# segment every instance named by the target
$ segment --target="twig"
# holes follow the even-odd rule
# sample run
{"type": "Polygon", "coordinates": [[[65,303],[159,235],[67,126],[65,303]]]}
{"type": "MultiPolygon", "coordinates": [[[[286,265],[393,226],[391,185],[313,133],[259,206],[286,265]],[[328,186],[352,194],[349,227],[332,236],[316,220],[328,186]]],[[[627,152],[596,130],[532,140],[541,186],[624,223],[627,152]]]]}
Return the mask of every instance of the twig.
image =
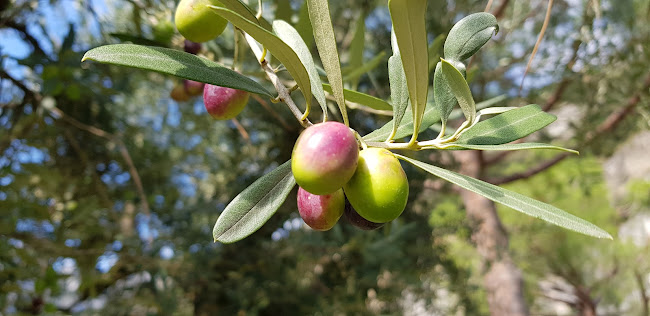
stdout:
{"type": "Polygon", "coordinates": [[[641,315],[646,316],[650,315],[650,310],[649,305],[650,297],[649,299],[647,292],[646,294],[646,289],[644,279],[640,272],[636,269],[635,269],[634,273],[637,284],[639,288],[640,295],[642,300],[643,312],[641,315]]]}
{"type": "Polygon", "coordinates": [[[537,40],[534,47],[530,58],[528,62],[520,84],[519,93],[521,93],[526,75],[529,70],[533,60],[541,43],[549,22],[550,20],[553,2],[555,0],[549,0],[546,15],[541,29],[537,40]]]}
{"type": "Polygon", "coordinates": [[[273,110],[269,104],[257,94],[252,94],[252,97],[268,111],[274,118],[278,120],[285,130],[290,131],[295,131],[295,128],[287,123],[282,116],[280,116],[277,112],[273,110]]]}
{"type": "Polygon", "coordinates": [[[53,107],[50,111],[68,123],[80,129],[88,132],[92,134],[114,142],[120,147],[120,152],[124,160],[127,165],[137,191],[139,197],[142,210],[145,214],[149,214],[149,205],[143,187],[141,179],[133,161],[124,142],[118,137],[98,128],[83,123],[77,120],[55,107],[53,107]]]}
{"type": "Polygon", "coordinates": [[[489,12],[491,8],[493,1],[494,0],[489,0],[484,11],[485,12],[489,12]]]}
{"type": "Polygon", "coordinates": [[[286,104],[302,126],[306,128],[313,125],[308,118],[302,119],[304,115],[296,105],[290,95],[290,92],[270,66],[265,58],[261,58],[265,55],[261,49],[260,49],[256,41],[250,35],[243,33],[251,49],[257,58],[259,63],[278,92],[278,99],[286,104]]]}
{"type": "Polygon", "coordinates": [[[231,119],[231,120],[241,135],[246,141],[246,142],[250,144],[251,143],[249,134],[248,133],[246,130],[236,118],[231,119]]]}
{"type": "Polygon", "coordinates": [[[497,9],[494,14],[494,15],[498,20],[505,12],[505,10],[508,4],[509,4],[509,0],[503,0],[501,4],[497,9]]]}

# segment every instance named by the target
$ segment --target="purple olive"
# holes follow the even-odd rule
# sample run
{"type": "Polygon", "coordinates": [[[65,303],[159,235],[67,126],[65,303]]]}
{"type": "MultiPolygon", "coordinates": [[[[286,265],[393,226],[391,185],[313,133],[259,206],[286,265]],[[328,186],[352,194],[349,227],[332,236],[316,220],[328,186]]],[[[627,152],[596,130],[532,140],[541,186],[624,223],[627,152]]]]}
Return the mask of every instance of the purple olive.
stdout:
{"type": "Polygon", "coordinates": [[[325,195],[318,195],[312,194],[302,188],[299,188],[297,196],[297,203],[299,212],[304,222],[314,230],[325,231],[331,229],[337,222],[344,212],[344,195],[342,189],[340,189],[331,194],[325,195]]]}
{"type": "Polygon", "coordinates": [[[206,84],[203,91],[204,105],[209,114],[215,119],[222,120],[231,119],[238,115],[243,110],[247,103],[249,98],[249,93],[246,91],[206,84]]]}
{"type": "Polygon", "coordinates": [[[202,44],[200,43],[194,42],[186,39],[185,41],[184,39],[184,51],[193,54],[198,54],[200,51],[202,47],[202,44]]]}
{"type": "Polygon", "coordinates": [[[354,226],[363,230],[374,230],[384,226],[384,223],[378,223],[372,222],[364,218],[356,212],[352,206],[346,198],[344,212],[345,216],[350,223],[354,226]]]}
{"type": "Polygon", "coordinates": [[[292,153],[292,172],[297,183],[304,189],[313,194],[321,195],[333,193],[344,186],[355,172],[359,155],[358,145],[354,134],[346,125],[336,122],[324,122],[312,126],[306,129],[297,140],[292,153]]]}

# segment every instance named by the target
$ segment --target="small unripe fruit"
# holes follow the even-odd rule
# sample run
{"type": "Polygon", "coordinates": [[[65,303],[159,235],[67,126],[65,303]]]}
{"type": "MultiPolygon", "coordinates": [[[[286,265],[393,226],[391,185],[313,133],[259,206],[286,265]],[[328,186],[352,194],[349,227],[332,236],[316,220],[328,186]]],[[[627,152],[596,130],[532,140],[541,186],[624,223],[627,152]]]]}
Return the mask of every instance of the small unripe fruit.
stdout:
{"type": "Polygon", "coordinates": [[[175,32],[174,27],[171,21],[167,20],[161,21],[153,27],[153,32],[154,40],[162,44],[168,45],[171,41],[172,38],[175,32]]]}
{"type": "Polygon", "coordinates": [[[301,217],[308,226],[315,230],[324,231],[331,229],[337,222],[344,212],[344,195],[342,190],[340,189],[331,194],[325,195],[318,195],[312,194],[301,188],[299,188],[297,196],[297,203],[299,212],[301,217]]]}
{"type": "Polygon", "coordinates": [[[314,125],[306,129],[297,140],[292,153],[292,172],[297,183],[304,189],[311,193],[320,195],[333,193],[342,187],[351,178],[355,171],[359,155],[358,145],[354,134],[346,125],[336,122],[327,122],[314,125]]]}
{"type": "Polygon", "coordinates": [[[224,7],[222,3],[216,0],[181,0],[175,12],[175,21],[178,31],[186,38],[194,42],[205,42],[213,39],[220,35],[226,27],[228,22],[210,9],[208,5],[224,7]]]}
{"type": "Polygon", "coordinates": [[[202,44],[191,41],[186,39],[185,41],[184,39],[184,51],[193,54],[198,54],[200,51],[202,47],[202,44]]]}
{"type": "Polygon", "coordinates": [[[222,120],[231,119],[238,115],[243,110],[247,103],[249,98],[249,93],[246,91],[206,84],[203,90],[204,105],[209,114],[215,119],[222,120]]]}
{"type": "Polygon", "coordinates": [[[374,230],[384,226],[384,223],[378,223],[372,222],[364,218],[356,212],[352,206],[346,198],[345,204],[345,208],[344,212],[345,216],[350,223],[354,226],[363,230],[374,230]]]}
{"type": "Polygon", "coordinates": [[[188,101],[191,97],[186,91],[184,85],[177,85],[176,84],[170,93],[170,97],[174,100],[178,102],[183,102],[188,101]]]}
{"type": "Polygon", "coordinates": [[[358,165],[354,175],[344,186],[345,194],[358,214],[369,221],[377,223],[385,223],[393,220],[399,216],[405,208],[408,199],[409,189],[407,177],[398,160],[390,151],[380,148],[370,148],[360,151],[358,165]]]}
{"type": "Polygon", "coordinates": [[[204,83],[199,82],[191,80],[184,80],[184,87],[186,92],[191,96],[197,96],[202,94],[203,92],[204,87],[204,83]]]}

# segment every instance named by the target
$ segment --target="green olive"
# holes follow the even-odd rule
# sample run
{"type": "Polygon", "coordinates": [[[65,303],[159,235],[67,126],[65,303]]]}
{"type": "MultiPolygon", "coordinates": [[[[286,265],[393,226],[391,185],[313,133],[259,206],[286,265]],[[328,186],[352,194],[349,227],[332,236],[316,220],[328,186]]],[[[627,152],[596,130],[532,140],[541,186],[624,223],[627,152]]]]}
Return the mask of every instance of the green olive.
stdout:
{"type": "Polygon", "coordinates": [[[353,176],[344,186],[344,191],[349,201],[358,214],[369,221],[376,223],[385,223],[393,220],[399,216],[405,208],[408,199],[409,189],[407,177],[398,160],[389,150],[378,148],[368,148],[360,152],[357,168],[353,176]]]}
{"type": "Polygon", "coordinates": [[[184,37],[193,42],[205,42],[214,39],[223,32],[227,25],[228,21],[218,15],[209,8],[208,5],[223,7],[222,3],[216,0],[181,0],[176,10],[175,17],[175,23],[178,30],[184,37]]]}

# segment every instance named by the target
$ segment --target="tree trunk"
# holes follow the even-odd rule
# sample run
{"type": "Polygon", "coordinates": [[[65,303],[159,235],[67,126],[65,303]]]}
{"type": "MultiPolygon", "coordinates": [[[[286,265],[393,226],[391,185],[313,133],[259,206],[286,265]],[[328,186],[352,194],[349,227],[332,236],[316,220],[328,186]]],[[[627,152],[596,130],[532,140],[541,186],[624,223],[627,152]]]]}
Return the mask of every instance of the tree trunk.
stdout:
{"type": "MultiPolygon", "coordinates": [[[[497,214],[495,203],[481,196],[463,189],[460,194],[463,200],[467,216],[473,229],[472,238],[479,253],[482,257],[484,265],[484,281],[491,315],[512,315],[521,316],[530,315],[523,294],[523,284],[521,272],[512,261],[508,250],[509,246],[508,236],[497,214]]],[[[482,167],[479,151],[458,151],[454,153],[456,159],[460,164],[460,173],[477,178],[481,175],[482,167]]]]}

